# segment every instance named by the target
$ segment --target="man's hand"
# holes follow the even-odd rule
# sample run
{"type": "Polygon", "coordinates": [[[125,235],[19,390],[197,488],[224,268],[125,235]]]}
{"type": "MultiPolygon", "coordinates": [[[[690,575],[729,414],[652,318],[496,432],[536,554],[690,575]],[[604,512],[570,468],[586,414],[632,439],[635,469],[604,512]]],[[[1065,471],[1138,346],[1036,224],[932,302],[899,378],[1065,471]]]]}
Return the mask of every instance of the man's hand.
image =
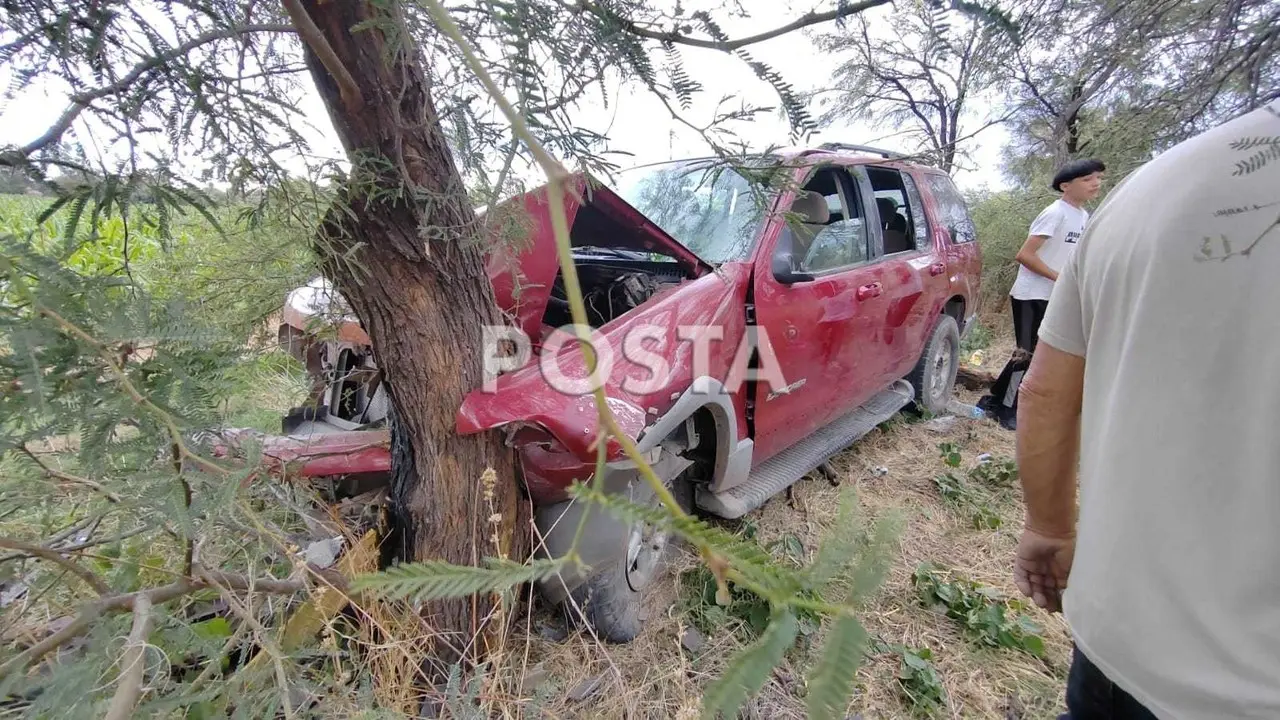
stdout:
{"type": "Polygon", "coordinates": [[[1074,537],[1056,538],[1046,536],[1025,528],[1017,549],[1014,568],[1014,577],[1019,590],[1034,601],[1036,605],[1051,612],[1061,612],[1062,592],[1066,589],[1068,577],[1073,559],[1075,541],[1074,537]]]}

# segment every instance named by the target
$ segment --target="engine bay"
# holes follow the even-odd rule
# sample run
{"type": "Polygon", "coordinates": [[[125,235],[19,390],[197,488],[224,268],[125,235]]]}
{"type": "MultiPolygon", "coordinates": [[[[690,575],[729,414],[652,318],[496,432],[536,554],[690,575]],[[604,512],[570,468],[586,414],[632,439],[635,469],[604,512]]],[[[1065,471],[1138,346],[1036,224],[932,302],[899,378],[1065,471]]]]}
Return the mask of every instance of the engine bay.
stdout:
{"type": "MultiPolygon", "coordinates": [[[[603,257],[578,257],[575,261],[590,327],[598,328],[643,304],[664,290],[678,285],[688,278],[680,266],[673,262],[603,257]]],[[[559,327],[573,323],[561,274],[557,274],[550,295],[543,323],[552,327],[559,327]]]]}

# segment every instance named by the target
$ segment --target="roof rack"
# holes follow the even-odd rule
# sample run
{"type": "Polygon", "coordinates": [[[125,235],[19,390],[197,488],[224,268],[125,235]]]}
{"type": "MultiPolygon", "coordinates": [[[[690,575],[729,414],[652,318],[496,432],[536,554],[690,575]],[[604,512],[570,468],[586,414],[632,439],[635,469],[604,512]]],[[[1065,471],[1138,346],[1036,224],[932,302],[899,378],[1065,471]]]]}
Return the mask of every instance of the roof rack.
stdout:
{"type": "Polygon", "coordinates": [[[879,148],[863,145],[835,142],[828,142],[820,145],[819,148],[825,150],[842,150],[862,152],[879,155],[886,158],[902,158],[907,156],[905,154],[879,148]]]}

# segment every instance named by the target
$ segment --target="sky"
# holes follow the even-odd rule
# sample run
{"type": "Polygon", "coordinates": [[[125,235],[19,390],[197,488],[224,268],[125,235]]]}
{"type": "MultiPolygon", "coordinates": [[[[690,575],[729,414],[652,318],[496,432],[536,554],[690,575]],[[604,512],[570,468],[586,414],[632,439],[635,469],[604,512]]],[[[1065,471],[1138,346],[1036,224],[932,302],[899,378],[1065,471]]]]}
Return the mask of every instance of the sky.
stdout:
{"type": "MultiPolygon", "coordinates": [[[[634,87],[624,90],[610,109],[597,104],[583,111],[577,121],[587,128],[606,131],[614,149],[634,152],[636,164],[707,154],[705,143],[692,131],[671,119],[668,110],[648,90],[634,87]]],[[[698,125],[711,118],[722,95],[733,94],[754,105],[778,105],[777,93],[738,58],[718,51],[685,46],[681,48],[688,74],[705,88],[691,108],[690,117],[698,125]]],[[[830,86],[839,60],[819,50],[809,32],[795,32],[747,48],[756,59],[771,66],[800,93],[830,86]]],[[[1001,151],[1008,135],[997,126],[980,133],[971,146],[973,170],[956,171],[954,179],[962,189],[975,189],[984,185],[997,189],[1007,185],[1000,171],[1001,151]]],[[[824,10],[835,3],[776,3],[765,0],[751,0],[752,21],[724,21],[724,28],[731,38],[747,36],[782,26],[816,6],[824,10]]],[[[893,138],[896,128],[851,124],[823,129],[812,138],[811,144],[835,141],[876,146],[899,151],[909,150],[893,138]]],[[[761,116],[746,127],[738,126],[740,136],[759,150],[771,144],[788,145],[788,123],[779,115],[761,116]]],[[[874,30],[888,31],[880,22],[891,8],[883,7],[869,11],[874,30]]],[[[820,29],[834,31],[834,23],[820,29]]]]}
{"type": "MultiPolygon", "coordinates": [[[[610,104],[606,106],[596,93],[586,99],[573,117],[577,126],[607,135],[610,149],[631,154],[614,158],[621,166],[708,155],[707,145],[691,130],[672,118],[663,104],[646,89],[635,83],[609,87],[610,104]]],[[[684,116],[695,124],[703,124],[714,115],[716,105],[724,95],[735,96],[737,102],[761,106],[778,106],[777,94],[740,59],[718,51],[681,46],[686,71],[704,87],[684,116]]],[[[809,31],[793,32],[747,48],[755,58],[770,65],[800,93],[829,86],[840,59],[819,51],[809,31]]],[[[0,136],[4,142],[25,143],[39,136],[53,123],[68,103],[63,89],[48,86],[34,88],[0,108],[0,136]]],[[[744,0],[751,8],[752,17],[748,20],[716,14],[730,38],[755,34],[785,24],[811,9],[826,9],[835,3],[831,0],[792,1],[744,0]]],[[[1000,170],[1000,151],[1007,137],[1000,127],[985,130],[970,146],[970,165],[953,173],[961,189],[1007,186],[1000,170]]],[[[825,128],[812,137],[811,144],[834,141],[871,145],[897,151],[912,150],[893,137],[896,129],[859,123],[825,128]]],[[[740,138],[757,150],[772,145],[789,145],[787,121],[778,113],[769,113],[735,126],[740,138]]],[[[338,158],[341,153],[318,95],[308,87],[298,104],[317,127],[314,150],[321,155],[338,158]]],[[[890,6],[869,10],[874,32],[888,32],[882,23],[890,6]]],[[[832,23],[818,29],[835,30],[832,23]]]]}

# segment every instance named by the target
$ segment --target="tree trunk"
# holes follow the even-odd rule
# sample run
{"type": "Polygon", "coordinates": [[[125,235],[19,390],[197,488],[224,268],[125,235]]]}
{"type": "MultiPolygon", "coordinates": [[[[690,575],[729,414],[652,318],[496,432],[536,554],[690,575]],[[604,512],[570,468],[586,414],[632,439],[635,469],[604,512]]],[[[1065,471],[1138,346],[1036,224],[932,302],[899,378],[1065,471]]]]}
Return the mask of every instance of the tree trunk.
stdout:
{"type": "MultiPolygon", "coordinates": [[[[455,414],[465,395],[482,383],[481,326],[502,323],[478,243],[478,224],[431,98],[423,57],[410,39],[396,2],[286,0],[306,45],[308,66],[353,166],[339,199],[326,218],[316,241],[327,272],[365,325],[389,389],[393,408],[392,555],[407,560],[439,559],[464,565],[499,554],[522,560],[528,548],[523,531],[529,514],[515,481],[513,455],[496,433],[462,437],[455,432],[455,414]],[[486,497],[481,478],[489,467],[497,472],[492,497],[486,497]],[[352,28],[372,20],[364,30],[352,28]]],[[[500,628],[481,626],[493,608],[493,597],[434,603],[423,611],[445,642],[436,644],[435,655],[446,663],[480,656],[485,648],[474,640],[500,628]]]]}
{"type": "Polygon", "coordinates": [[[1059,167],[1077,156],[1080,150],[1080,115],[1084,102],[1083,96],[1084,87],[1082,82],[1078,81],[1072,85],[1068,99],[1064,107],[1063,116],[1059,121],[1055,141],[1055,167],[1059,167]]]}

